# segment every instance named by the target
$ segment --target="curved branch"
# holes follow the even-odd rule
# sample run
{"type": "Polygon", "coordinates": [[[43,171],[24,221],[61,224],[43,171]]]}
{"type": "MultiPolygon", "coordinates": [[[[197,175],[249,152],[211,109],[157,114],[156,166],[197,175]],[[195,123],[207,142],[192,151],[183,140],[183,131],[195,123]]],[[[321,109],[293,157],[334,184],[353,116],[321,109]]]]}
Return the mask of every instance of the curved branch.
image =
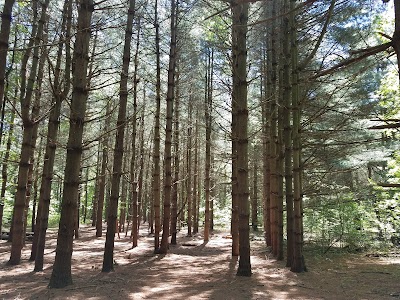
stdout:
{"type": "Polygon", "coordinates": [[[314,57],[316,54],[318,50],[327,31],[328,25],[330,21],[333,14],[333,11],[335,6],[336,0],[332,0],[329,8],[328,9],[326,19],[324,25],[317,41],[314,47],[309,56],[304,59],[304,61],[300,62],[299,66],[299,70],[303,70],[310,62],[314,57]]]}

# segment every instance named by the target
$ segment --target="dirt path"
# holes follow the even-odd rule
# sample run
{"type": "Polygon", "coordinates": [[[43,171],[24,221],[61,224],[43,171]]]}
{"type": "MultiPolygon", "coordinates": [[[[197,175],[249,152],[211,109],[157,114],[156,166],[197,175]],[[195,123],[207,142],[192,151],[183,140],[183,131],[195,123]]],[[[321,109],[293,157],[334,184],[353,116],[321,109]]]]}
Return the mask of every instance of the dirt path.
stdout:
{"type": "Polygon", "coordinates": [[[115,239],[115,272],[102,274],[101,270],[105,237],[95,239],[95,229],[84,226],[81,231],[81,238],[75,241],[73,257],[73,286],[61,289],[47,289],[55,253],[55,232],[51,233],[47,246],[45,258],[45,271],[36,273],[32,272],[34,263],[27,261],[30,254],[30,244],[23,250],[23,263],[18,266],[5,266],[9,256],[10,244],[0,240],[0,299],[171,299],[213,299],[217,300],[234,299],[240,300],[255,299],[400,299],[400,256],[384,257],[368,257],[364,254],[319,256],[307,251],[305,256],[309,271],[302,274],[294,274],[284,267],[284,263],[275,261],[264,247],[263,241],[252,241],[252,264],[253,276],[249,278],[235,276],[237,265],[237,261],[230,256],[231,241],[224,232],[215,232],[208,243],[204,244],[200,235],[190,238],[186,237],[181,233],[178,240],[179,245],[171,247],[168,255],[156,255],[152,253],[153,238],[143,229],[138,248],[132,249],[128,238],[115,239]]]}

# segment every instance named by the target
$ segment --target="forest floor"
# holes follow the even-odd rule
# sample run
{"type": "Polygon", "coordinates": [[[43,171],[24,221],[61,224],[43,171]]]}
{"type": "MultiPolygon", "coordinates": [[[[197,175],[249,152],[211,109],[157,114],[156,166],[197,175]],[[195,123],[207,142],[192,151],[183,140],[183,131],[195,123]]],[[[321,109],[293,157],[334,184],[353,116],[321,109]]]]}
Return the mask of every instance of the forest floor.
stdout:
{"type": "Polygon", "coordinates": [[[95,238],[95,228],[83,226],[80,232],[80,238],[74,241],[73,264],[72,270],[74,284],[62,289],[47,289],[55,255],[56,231],[50,229],[45,254],[44,272],[33,273],[33,262],[28,261],[30,254],[30,243],[24,248],[22,264],[8,267],[6,263],[9,258],[10,244],[5,241],[0,241],[0,299],[161,299],[188,300],[213,299],[217,300],[276,299],[400,299],[400,249],[385,255],[361,253],[357,254],[340,253],[332,251],[324,255],[316,253],[315,249],[305,249],[305,259],[309,272],[298,274],[290,272],[283,262],[277,261],[271,256],[262,239],[256,236],[251,243],[251,260],[253,273],[251,277],[236,277],[238,261],[231,257],[231,240],[225,231],[214,231],[209,243],[203,243],[201,234],[187,238],[181,230],[178,239],[178,245],[171,245],[168,255],[153,255],[153,237],[147,234],[147,228],[142,228],[138,247],[131,249],[130,239],[121,234],[120,240],[116,237],[114,254],[115,264],[115,271],[110,273],[101,273],[105,234],[100,238],[95,238]]]}

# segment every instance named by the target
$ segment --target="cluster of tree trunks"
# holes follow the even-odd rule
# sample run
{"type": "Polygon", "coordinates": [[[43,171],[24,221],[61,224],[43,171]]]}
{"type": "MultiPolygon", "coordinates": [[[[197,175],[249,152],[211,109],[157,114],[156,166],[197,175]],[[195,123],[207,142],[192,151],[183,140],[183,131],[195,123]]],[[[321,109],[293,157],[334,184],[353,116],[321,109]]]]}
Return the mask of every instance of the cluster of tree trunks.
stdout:
{"type": "MultiPolygon", "coordinates": [[[[154,234],[154,253],[167,254],[170,243],[175,245],[180,221],[186,220],[188,237],[199,232],[201,188],[201,162],[204,157],[204,242],[209,241],[213,223],[213,203],[214,193],[212,140],[213,122],[214,46],[210,44],[206,48],[206,64],[204,107],[197,105],[191,93],[187,98],[187,127],[181,126],[181,110],[185,102],[181,101],[179,67],[184,64],[180,61],[178,43],[180,3],[175,0],[170,1],[170,34],[168,76],[165,109],[165,124],[163,177],[161,181],[161,66],[159,3],[155,0],[154,14],[156,71],[154,124],[151,134],[153,147],[145,152],[145,107],[138,108],[140,17],[137,21],[132,95],[129,88],[131,48],[136,13],[135,0],[129,0],[119,86],[118,113],[116,127],[112,128],[113,101],[107,100],[102,128],[104,135],[98,137],[97,163],[91,225],[96,227],[96,237],[102,236],[104,218],[107,222],[107,229],[102,272],[113,271],[114,234],[131,229],[132,247],[138,246],[140,219],[149,222],[149,231],[154,234]],[[205,144],[202,150],[200,114],[204,110],[205,144]],[[127,117],[128,95],[133,97],[133,117],[127,117]],[[151,168],[151,192],[148,196],[144,184],[151,168]],[[109,136],[115,129],[113,152],[109,136]],[[181,141],[182,131],[185,127],[186,140],[181,141]],[[137,122],[140,118],[140,132],[137,136],[137,122]]],[[[51,107],[48,113],[48,124],[37,214],[31,253],[31,260],[35,260],[35,271],[43,271],[45,240],[49,219],[50,203],[62,104],[68,97],[71,86],[72,94],[69,109],[69,132],[67,144],[56,255],[49,286],[57,288],[72,284],[71,259],[73,248],[73,238],[77,236],[79,222],[80,190],[84,168],[82,164],[85,147],[83,143],[84,126],[87,121],[87,105],[93,71],[93,58],[96,52],[97,31],[93,33],[92,15],[96,4],[91,0],[79,0],[77,7],[77,32],[73,33],[73,1],[64,0],[60,34],[58,39],[55,63],[46,61],[47,30],[47,10],[50,0],[30,2],[32,9],[32,27],[20,64],[20,82],[14,98],[19,96],[23,129],[11,233],[12,246],[9,264],[19,264],[25,239],[31,187],[33,183],[34,158],[40,115],[42,83],[46,63],[51,65],[51,107]],[[74,35],[75,39],[72,56],[70,43],[74,35]]],[[[319,38],[314,48],[303,61],[299,62],[296,15],[298,11],[297,0],[273,0],[261,5],[265,16],[261,72],[261,95],[263,146],[263,224],[266,242],[278,260],[284,260],[284,206],[286,207],[287,265],[294,272],[306,271],[303,255],[302,142],[301,132],[302,98],[306,87],[299,82],[304,69],[313,59],[324,35],[336,1],[332,0],[319,38]]],[[[232,24],[232,55],[231,59],[232,81],[232,122],[231,126],[232,150],[232,214],[231,218],[232,256],[239,256],[238,276],[251,276],[250,248],[249,135],[247,40],[250,1],[230,1],[232,24]]],[[[0,35],[0,104],[3,119],[6,94],[6,62],[12,10],[15,1],[6,0],[3,7],[0,35]]],[[[371,49],[356,59],[352,59],[318,75],[322,76],[368,55],[393,47],[398,57],[400,52],[400,0],[395,0],[396,26],[391,43],[371,49]]],[[[253,164],[252,211],[252,230],[258,230],[257,202],[258,180],[256,159],[253,164]]],[[[0,214],[2,219],[8,167],[3,163],[0,214]]],[[[13,129],[10,125],[4,162],[8,160],[13,129]]],[[[82,212],[86,221],[88,201],[88,184],[82,212]]],[[[11,123],[15,119],[16,103],[14,99],[11,123]]],[[[86,168],[86,183],[89,182],[89,170],[86,168]]],[[[142,100],[146,101],[146,88],[142,100]]],[[[382,186],[399,187],[382,183],[382,186]]],[[[3,134],[1,124],[0,143],[3,134]]]]}

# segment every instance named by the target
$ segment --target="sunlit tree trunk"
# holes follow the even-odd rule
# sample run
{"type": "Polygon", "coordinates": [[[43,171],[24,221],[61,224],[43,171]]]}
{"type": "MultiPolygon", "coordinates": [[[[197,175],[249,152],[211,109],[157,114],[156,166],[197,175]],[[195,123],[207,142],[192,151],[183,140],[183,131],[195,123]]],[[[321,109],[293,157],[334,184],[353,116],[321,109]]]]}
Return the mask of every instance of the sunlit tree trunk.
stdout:
{"type": "Polygon", "coordinates": [[[164,152],[164,200],[163,223],[163,233],[159,252],[165,254],[168,250],[169,239],[170,209],[171,199],[172,177],[171,165],[172,159],[171,151],[172,141],[172,129],[173,107],[174,96],[175,80],[176,54],[176,0],[171,0],[171,34],[169,58],[168,77],[168,81],[166,113],[166,132],[164,152]]]}
{"type": "Polygon", "coordinates": [[[248,9],[249,3],[233,3],[232,8],[232,79],[233,83],[232,88],[233,101],[236,101],[237,123],[236,129],[237,145],[237,184],[239,219],[239,266],[237,272],[237,276],[251,276],[250,250],[249,229],[249,196],[248,173],[248,127],[247,88],[247,45],[246,47],[247,33],[248,9]]]}
{"type": "Polygon", "coordinates": [[[126,114],[128,95],[128,84],[130,57],[130,50],[132,35],[134,14],[135,12],[135,0],[130,0],[128,9],[124,43],[123,57],[123,61],[120,81],[119,100],[119,107],[114,151],[112,180],[111,187],[111,193],[107,218],[107,227],[105,247],[104,251],[102,272],[111,272],[114,268],[114,262],[113,258],[114,246],[114,239],[116,231],[116,226],[118,211],[118,204],[120,189],[120,184],[122,172],[124,148],[124,144],[126,121],[126,114]]]}

